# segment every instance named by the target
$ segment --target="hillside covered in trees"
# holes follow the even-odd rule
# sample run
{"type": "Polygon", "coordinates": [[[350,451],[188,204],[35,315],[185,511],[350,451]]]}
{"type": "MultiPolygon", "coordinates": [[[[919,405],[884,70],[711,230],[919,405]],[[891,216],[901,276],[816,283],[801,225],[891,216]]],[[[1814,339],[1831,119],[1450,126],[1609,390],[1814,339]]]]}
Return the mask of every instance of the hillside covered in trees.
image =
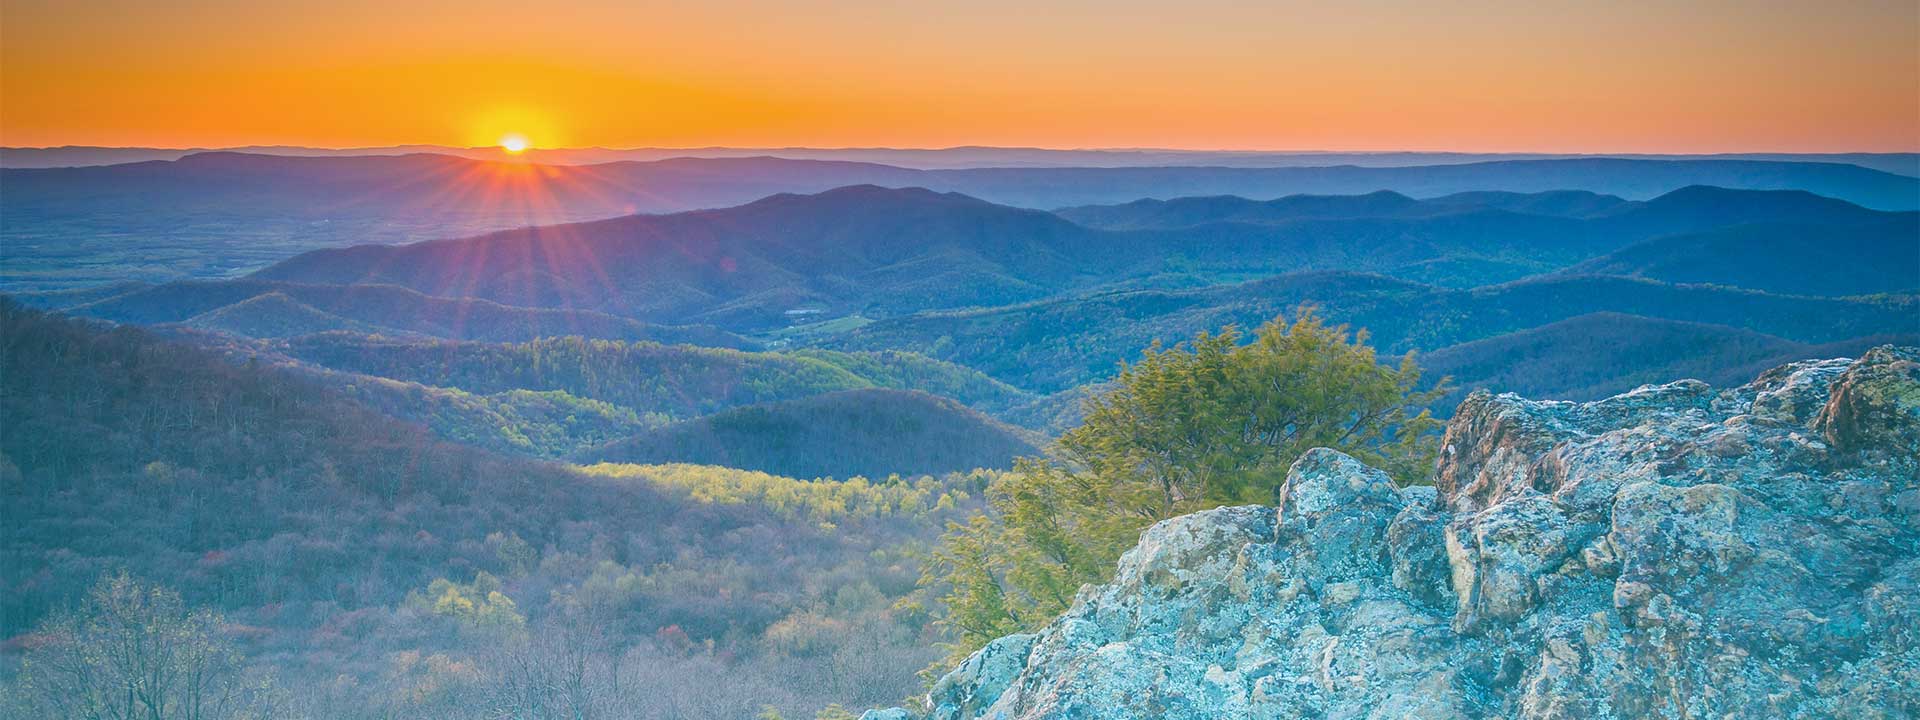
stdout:
{"type": "Polygon", "coordinates": [[[84,597],[97,578],[126,570],[172,588],[185,606],[219,613],[218,634],[274,684],[280,708],[309,717],[472,717],[475,708],[561,702],[564,689],[528,674],[570,657],[598,708],[648,708],[638,717],[748,716],[768,705],[799,716],[834,702],[876,704],[894,701],[918,686],[914,673],[934,657],[921,625],[888,609],[918,576],[911,549],[976,499],[989,478],[978,475],[834,484],[831,501],[763,502],[769,496],[809,498],[817,484],[784,478],[669,467],[639,478],[503,457],[437,440],[426,429],[390,420],[299,373],[158,338],[148,332],[52,316],[0,303],[0,481],[6,507],[0,628],[13,649],[36,646],[31,633],[84,597]]]}

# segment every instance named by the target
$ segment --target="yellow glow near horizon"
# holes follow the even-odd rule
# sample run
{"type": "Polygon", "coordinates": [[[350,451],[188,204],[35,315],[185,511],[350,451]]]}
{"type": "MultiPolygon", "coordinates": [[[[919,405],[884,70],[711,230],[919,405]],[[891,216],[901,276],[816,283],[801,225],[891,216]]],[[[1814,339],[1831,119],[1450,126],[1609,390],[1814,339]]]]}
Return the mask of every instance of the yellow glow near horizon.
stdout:
{"type": "Polygon", "coordinates": [[[523,152],[529,148],[529,142],[525,136],[517,133],[511,133],[502,137],[499,142],[500,147],[506,152],[512,154],[518,154],[523,152]]]}

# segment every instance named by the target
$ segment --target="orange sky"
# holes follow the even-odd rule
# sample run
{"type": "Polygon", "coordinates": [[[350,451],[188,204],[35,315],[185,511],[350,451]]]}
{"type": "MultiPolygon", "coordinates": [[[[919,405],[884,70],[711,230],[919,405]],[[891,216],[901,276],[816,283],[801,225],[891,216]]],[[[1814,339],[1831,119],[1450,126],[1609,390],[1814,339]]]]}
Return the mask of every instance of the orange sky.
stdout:
{"type": "Polygon", "coordinates": [[[915,2],[555,0],[244,2],[236,0],[0,0],[0,145],[76,144],[149,146],[491,144],[507,132],[522,132],[537,146],[947,146],[964,144],[1072,147],[1633,152],[1920,151],[1920,2],[1882,2],[1402,2],[920,0],[915,2]]]}

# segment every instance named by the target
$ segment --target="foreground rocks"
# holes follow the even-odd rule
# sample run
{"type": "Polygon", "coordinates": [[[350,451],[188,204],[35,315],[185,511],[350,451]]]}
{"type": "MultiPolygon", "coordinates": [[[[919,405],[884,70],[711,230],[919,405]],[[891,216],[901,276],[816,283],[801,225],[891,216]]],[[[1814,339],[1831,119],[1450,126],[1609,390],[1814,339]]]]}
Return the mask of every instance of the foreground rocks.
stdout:
{"type": "Polygon", "coordinates": [[[1075,718],[1920,718],[1920,350],[1886,347],[1858,360],[1797,362],[1728,391],[1685,380],[1584,404],[1474,394],[1460,407],[1448,431],[1434,487],[1395,488],[1385,475],[1331,449],[1310,451],[1289,471],[1279,507],[1228,507],[1167,520],[1147,530],[1107,585],[1084,587],[1069,611],[1038,633],[997,640],[937,683],[928,710],[937,720],[1075,718]]]}

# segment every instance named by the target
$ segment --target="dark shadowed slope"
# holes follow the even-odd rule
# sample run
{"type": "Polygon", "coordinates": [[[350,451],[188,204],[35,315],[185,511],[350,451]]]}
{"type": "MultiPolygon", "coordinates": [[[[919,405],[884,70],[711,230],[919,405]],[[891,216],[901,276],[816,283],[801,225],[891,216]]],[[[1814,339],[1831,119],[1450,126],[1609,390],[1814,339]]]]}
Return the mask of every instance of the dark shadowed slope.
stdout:
{"type": "Polygon", "coordinates": [[[1051,392],[1110,376],[1120,361],[1130,360],[1151,341],[1176,342],[1232,323],[1247,329],[1306,303],[1316,304],[1328,318],[1371,331],[1374,345],[1392,353],[1427,350],[1526,329],[1595,312],[1613,312],[1739,327],[1803,342],[1824,343],[1877,334],[1920,332],[1920,295],[1841,299],[1775,295],[1721,287],[1672,285],[1648,280],[1597,276],[1555,276],[1468,290],[1445,289],[1355,273],[1318,272],[1293,274],[1237,285],[1185,290],[1149,290],[1096,294],[986,310],[922,314],[875,322],[848,333],[831,344],[848,349],[889,348],[918,351],[975,368],[1029,391],[1051,392]]]}
{"type": "Polygon", "coordinates": [[[1695,185],[1678,189],[1643,202],[1626,204],[1598,217],[1604,228],[1618,232],[1670,233],[1678,229],[1697,229],[1767,222],[1789,222],[1835,224],[1858,224],[1880,222],[1899,217],[1910,216],[1911,212],[1892,212],[1872,209],[1850,202],[1795,189],[1753,190],[1717,186],[1695,185]]]}
{"type": "Polygon", "coordinates": [[[1576,265],[1565,272],[1576,274],[1605,274],[1652,278],[1669,282],[1710,283],[1794,294],[1847,295],[1920,290],[1920,215],[1908,213],[1867,224],[1806,224],[1802,223],[1747,225],[1649,240],[1576,265]]]}
{"type": "Polygon", "coordinates": [[[1718,386],[1737,384],[1764,369],[1800,359],[1856,356],[1869,348],[1886,343],[1911,344],[1920,339],[1920,333],[1869,336],[1831,343],[1809,344],[1720,325],[1664,320],[1614,313],[1594,313],[1518,332],[1452,346],[1418,356],[1421,364],[1430,374],[1452,376],[1459,390],[1440,404],[1447,409],[1472,389],[1483,388],[1544,399],[1589,400],[1606,397],[1641,385],[1693,378],[1718,386]]]}
{"type": "Polygon", "coordinates": [[[1014,457],[1039,454],[1034,440],[1026,433],[998,423],[951,400],[917,392],[875,389],[839,392],[785,402],[740,408],[663,428],[584,453],[586,462],[685,463],[720,465],[796,477],[884,477],[890,474],[936,473],[1011,466],[1014,457]]]}

